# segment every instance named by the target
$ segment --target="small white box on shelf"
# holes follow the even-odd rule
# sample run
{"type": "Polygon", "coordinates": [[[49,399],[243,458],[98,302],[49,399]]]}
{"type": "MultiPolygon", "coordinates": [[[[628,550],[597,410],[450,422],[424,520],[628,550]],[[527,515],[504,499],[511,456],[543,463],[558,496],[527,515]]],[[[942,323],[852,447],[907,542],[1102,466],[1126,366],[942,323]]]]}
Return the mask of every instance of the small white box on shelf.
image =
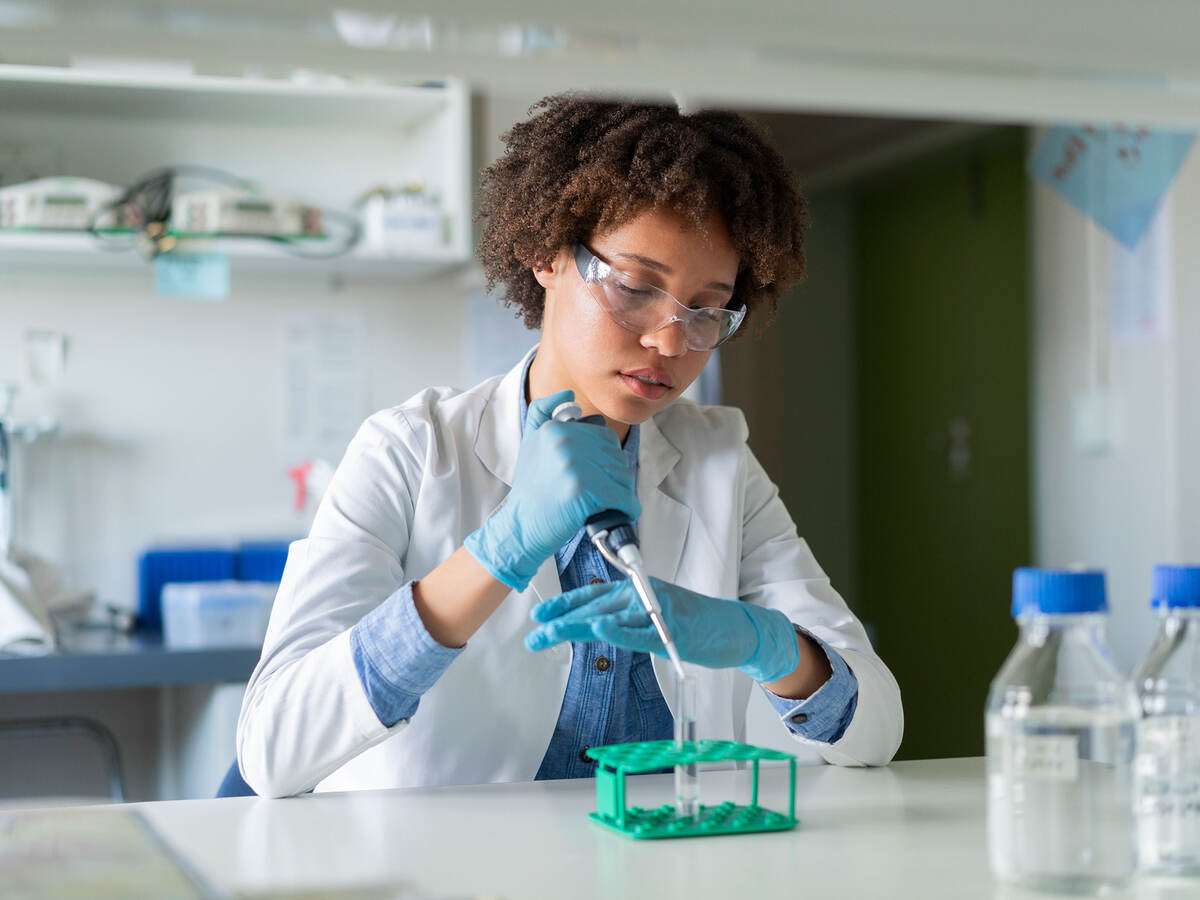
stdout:
{"type": "Polygon", "coordinates": [[[260,646],[264,638],[278,584],[261,582],[219,581],[210,582],[168,583],[162,589],[162,607],[165,645],[174,648],[191,648],[260,646]]]}
{"type": "Polygon", "coordinates": [[[437,197],[429,194],[421,183],[414,183],[395,190],[376,188],[360,201],[363,230],[363,247],[368,253],[399,254],[409,253],[414,254],[440,249],[449,243],[447,214],[437,197]]]}

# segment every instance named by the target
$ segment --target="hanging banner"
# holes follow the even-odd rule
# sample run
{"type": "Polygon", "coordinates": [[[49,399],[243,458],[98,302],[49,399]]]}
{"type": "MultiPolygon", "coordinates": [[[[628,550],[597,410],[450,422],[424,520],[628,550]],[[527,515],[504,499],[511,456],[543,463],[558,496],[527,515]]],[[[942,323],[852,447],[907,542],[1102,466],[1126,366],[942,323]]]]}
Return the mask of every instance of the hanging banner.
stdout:
{"type": "Polygon", "coordinates": [[[1120,125],[1109,128],[1084,125],[1052,127],[1047,131],[1028,162],[1027,173],[1058,191],[1065,199],[1108,231],[1125,246],[1134,248],[1147,230],[1168,188],[1192,146],[1194,134],[1120,125]]]}

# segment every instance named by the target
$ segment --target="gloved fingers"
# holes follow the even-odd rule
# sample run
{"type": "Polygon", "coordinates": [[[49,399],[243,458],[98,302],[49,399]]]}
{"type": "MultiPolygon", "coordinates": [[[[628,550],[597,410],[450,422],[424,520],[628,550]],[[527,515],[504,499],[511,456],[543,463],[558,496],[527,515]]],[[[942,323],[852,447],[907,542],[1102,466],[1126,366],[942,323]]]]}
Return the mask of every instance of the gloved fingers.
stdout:
{"type": "Polygon", "coordinates": [[[585,506],[587,514],[585,519],[605,510],[616,510],[624,514],[634,523],[640,518],[641,508],[634,487],[612,482],[600,482],[589,494],[585,506]]]}
{"type": "Polygon", "coordinates": [[[629,599],[621,589],[629,582],[606,582],[588,585],[552,597],[536,605],[531,611],[531,617],[535,622],[549,623],[568,615],[574,620],[580,617],[616,611],[628,605],[629,599]]]}
{"type": "Polygon", "coordinates": [[[523,437],[527,436],[538,429],[551,419],[554,409],[561,404],[574,400],[574,392],[570,390],[563,390],[541,398],[534,399],[529,405],[523,433],[523,437]]]}
{"type": "Polygon", "coordinates": [[[592,629],[592,618],[575,621],[558,621],[540,626],[527,634],[524,641],[527,648],[532,651],[541,651],[564,642],[588,642],[596,639],[592,629]]]}
{"type": "Polygon", "coordinates": [[[533,607],[530,614],[533,621],[542,623],[551,621],[564,613],[584,605],[612,588],[610,583],[588,585],[554,596],[543,601],[533,607]]]}
{"type": "MultiPolygon", "coordinates": [[[[585,454],[596,459],[604,458],[623,463],[624,457],[619,437],[612,429],[595,425],[572,422],[554,422],[548,434],[569,442],[575,454],[585,454]]],[[[549,423],[543,422],[539,428],[549,423]]],[[[553,412],[553,406],[548,414],[553,412]]]]}
{"type": "Polygon", "coordinates": [[[660,656],[666,656],[666,650],[652,623],[642,626],[625,625],[619,622],[619,614],[594,620],[591,630],[595,638],[622,648],[635,651],[655,653],[660,656]]]}
{"type": "Polygon", "coordinates": [[[645,608],[640,602],[636,605],[628,605],[623,609],[614,614],[613,621],[620,626],[630,628],[643,628],[647,626],[654,627],[653,622],[645,608]]]}

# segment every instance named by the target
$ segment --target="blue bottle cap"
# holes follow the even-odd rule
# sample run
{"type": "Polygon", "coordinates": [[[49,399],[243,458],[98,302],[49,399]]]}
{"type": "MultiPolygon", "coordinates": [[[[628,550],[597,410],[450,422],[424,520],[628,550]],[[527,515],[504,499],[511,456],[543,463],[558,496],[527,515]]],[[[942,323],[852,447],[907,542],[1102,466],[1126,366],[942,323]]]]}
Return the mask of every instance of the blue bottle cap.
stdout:
{"type": "Polygon", "coordinates": [[[1097,570],[1051,570],[1032,568],[1019,568],[1014,571],[1012,609],[1014,618],[1029,614],[1065,615],[1103,613],[1108,611],[1104,573],[1097,570]]]}
{"type": "Polygon", "coordinates": [[[1155,608],[1165,607],[1172,608],[1200,608],[1200,566],[1157,565],[1153,570],[1151,606],[1155,608]]]}

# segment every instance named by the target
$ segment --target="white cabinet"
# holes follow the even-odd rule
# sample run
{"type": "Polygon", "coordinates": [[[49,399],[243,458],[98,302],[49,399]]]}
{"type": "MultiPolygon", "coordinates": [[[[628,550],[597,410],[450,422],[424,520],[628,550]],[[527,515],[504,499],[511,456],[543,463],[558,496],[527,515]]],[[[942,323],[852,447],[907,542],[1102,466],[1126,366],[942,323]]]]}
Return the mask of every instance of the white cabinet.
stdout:
{"type": "MultiPolygon", "coordinates": [[[[214,167],[253,181],[265,192],[286,194],[318,205],[352,213],[354,201],[375,186],[392,187],[419,181],[439,200],[446,217],[442,239],[435,245],[382,252],[360,244],[349,256],[320,263],[298,259],[265,241],[242,239],[219,241],[215,249],[230,253],[235,269],[263,265],[307,275],[313,267],[393,277],[408,274],[426,274],[467,261],[471,252],[469,93],[463,83],[452,80],[406,85],[342,82],[313,84],[231,77],[125,75],[57,67],[0,65],[0,146],[41,162],[48,174],[84,176],[124,186],[160,167],[186,164],[214,167]]],[[[65,264],[146,265],[138,254],[103,252],[89,234],[0,233],[0,268],[65,264]]]]}

